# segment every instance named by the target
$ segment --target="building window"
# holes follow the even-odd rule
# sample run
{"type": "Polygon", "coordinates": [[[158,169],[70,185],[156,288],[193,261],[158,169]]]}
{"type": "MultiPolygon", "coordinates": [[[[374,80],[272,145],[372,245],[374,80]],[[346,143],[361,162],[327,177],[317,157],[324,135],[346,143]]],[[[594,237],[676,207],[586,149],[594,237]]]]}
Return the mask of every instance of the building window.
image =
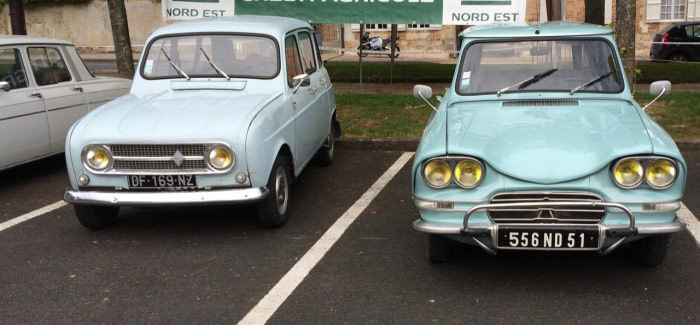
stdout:
{"type": "Polygon", "coordinates": [[[660,20],[681,20],[685,19],[685,0],[662,0],[660,8],[660,20]]]}
{"type": "Polygon", "coordinates": [[[694,0],[647,0],[647,21],[651,22],[666,21],[682,21],[686,20],[686,16],[693,17],[696,1],[694,0]],[[687,4],[690,3],[690,11],[687,4]]]}
{"type": "Polygon", "coordinates": [[[405,26],[407,26],[407,30],[411,31],[412,30],[440,30],[442,29],[442,25],[436,24],[409,24],[405,26]]]}

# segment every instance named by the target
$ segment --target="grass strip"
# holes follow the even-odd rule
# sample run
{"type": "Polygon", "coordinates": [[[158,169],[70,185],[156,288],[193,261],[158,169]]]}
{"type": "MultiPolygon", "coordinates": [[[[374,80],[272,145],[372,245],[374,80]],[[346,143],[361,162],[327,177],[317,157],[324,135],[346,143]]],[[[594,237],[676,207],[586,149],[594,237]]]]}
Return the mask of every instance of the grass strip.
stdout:
{"type": "MultiPolygon", "coordinates": [[[[420,138],[431,113],[432,109],[422,101],[414,98],[410,95],[382,95],[336,94],[337,110],[337,115],[342,127],[344,137],[357,138],[420,138]]],[[[677,92],[663,97],[648,108],[648,113],[676,139],[700,138],[700,93],[686,92],[677,92]]],[[[644,105],[655,97],[647,93],[638,93],[634,96],[640,105],[644,105]]]]}

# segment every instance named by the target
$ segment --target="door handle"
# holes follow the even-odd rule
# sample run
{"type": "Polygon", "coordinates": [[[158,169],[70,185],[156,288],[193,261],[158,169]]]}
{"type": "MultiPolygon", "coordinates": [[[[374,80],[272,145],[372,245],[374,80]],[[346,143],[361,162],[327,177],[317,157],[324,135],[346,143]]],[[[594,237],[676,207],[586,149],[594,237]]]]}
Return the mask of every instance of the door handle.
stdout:
{"type": "Polygon", "coordinates": [[[71,90],[75,91],[82,92],[84,91],[82,87],[75,87],[71,90]]]}
{"type": "Polygon", "coordinates": [[[35,92],[29,95],[31,97],[39,98],[43,98],[42,94],[38,92],[35,92]]]}

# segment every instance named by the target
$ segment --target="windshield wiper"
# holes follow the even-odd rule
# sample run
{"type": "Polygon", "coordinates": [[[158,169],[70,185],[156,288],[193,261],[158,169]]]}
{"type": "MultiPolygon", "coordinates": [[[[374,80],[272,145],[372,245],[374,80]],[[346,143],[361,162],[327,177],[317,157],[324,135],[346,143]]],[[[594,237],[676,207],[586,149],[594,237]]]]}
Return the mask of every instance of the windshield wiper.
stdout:
{"type": "Polygon", "coordinates": [[[612,71],[609,72],[587,82],[574,88],[570,91],[570,95],[572,95],[576,92],[582,89],[585,89],[589,87],[598,82],[599,82],[608,77],[612,74],[612,71]]]}
{"type": "Polygon", "coordinates": [[[207,60],[210,65],[211,65],[213,69],[222,75],[228,80],[230,80],[230,77],[221,69],[214,63],[203,49],[203,48],[200,47],[200,49],[203,54],[207,60]]]}
{"type": "Polygon", "coordinates": [[[169,63],[175,70],[181,74],[188,80],[190,80],[190,77],[181,69],[174,63],[173,62],[161,46],[161,50],[165,56],[169,63]]]}
{"type": "Polygon", "coordinates": [[[518,89],[522,89],[541,80],[559,70],[556,68],[551,69],[531,77],[509,86],[503,88],[497,91],[497,96],[499,96],[506,91],[512,87],[519,86],[518,89]]]}

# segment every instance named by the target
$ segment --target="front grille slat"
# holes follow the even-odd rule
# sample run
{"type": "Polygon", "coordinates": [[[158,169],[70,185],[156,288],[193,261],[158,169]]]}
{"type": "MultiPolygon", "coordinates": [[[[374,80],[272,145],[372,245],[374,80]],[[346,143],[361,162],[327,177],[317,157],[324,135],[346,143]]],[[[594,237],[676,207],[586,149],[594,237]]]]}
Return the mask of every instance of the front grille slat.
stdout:
{"type": "Polygon", "coordinates": [[[178,174],[187,173],[192,174],[215,173],[208,166],[204,157],[210,144],[112,144],[107,146],[109,147],[114,158],[114,163],[111,170],[107,173],[128,174],[132,173],[163,174],[178,174]],[[174,159],[177,155],[179,159],[174,159]],[[180,162],[179,166],[176,161],[180,162]],[[179,150],[180,154],[176,154],[179,150]]]}
{"type": "MultiPolygon", "coordinates": [[[[554,206],[543,208],[523,207],[492,208],[487,211],[492,220],[497,223],[549,223],[553,224],[560,223],[589,224],[594,224],[600,222],[605,215],[606,211],[605,207],[595,208],[588,206],[575,207],[569,206],[554,206]]],[[[537,193],[527,192],[525,193],[513,192],[501,193],[493,196],[490,202],[492,204],[506,203],[510,204],[525,203],[533,203],[580,202],[584,204],[592,202],[603,202],[602,198],[596,194],[588,193],[537,193]]]]}

